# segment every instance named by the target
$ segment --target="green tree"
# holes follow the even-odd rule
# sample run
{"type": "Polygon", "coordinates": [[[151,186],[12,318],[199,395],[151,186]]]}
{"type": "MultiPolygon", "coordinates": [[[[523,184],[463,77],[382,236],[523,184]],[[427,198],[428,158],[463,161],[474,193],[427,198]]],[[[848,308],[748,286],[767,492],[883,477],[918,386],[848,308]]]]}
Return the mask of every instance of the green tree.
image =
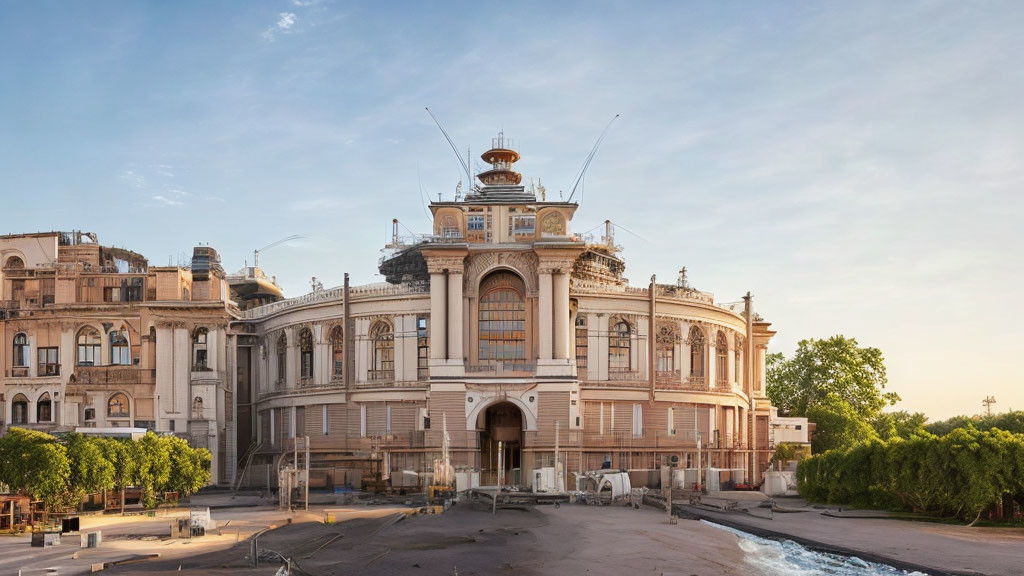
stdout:
{"type": "Polygon", "coordinates": [[[86,493],[94,493],[113,488],[115,471],[114,465],[108,460],[104,451],[103,440],[74,433],[66,435],[65,443],[70,466],[70,485],[75,501],[79,502],[86,493]]]}
{"type": "Polygon", "coordinates": [[[859,443],[878,440],[878,436],[874,429],[862,416],[850,402],[835,394],[831,394],[812,405],[806,415],[807,419],[816,424],[812,439],[812,450],[816,453],[821,453],[830,450],[841,450],[850,448],[859,443]]]}
{"type": "Polygon", "coordinates": [[[131,451],[138,464],[135,470],[133,484],[142,489],[143,504],[148,508],[155,507],[159,487],[166,486],[171,476],[171,463],[167,443],[151,431],[138,440],[131,443],[131,451]]]}
{"type": "Polygon", "coordinates": [[[0,483],[6,484],[11,490],[17,491],[43,501],[49,510],[61,509],[70,502],[70,481],[71,471],[66,448],[57,441],[53,436],[37,431],[14,427],[9,429],[5,435],[0,438],[0,483]]]}
{"type": "Polygon", "coordinates": [[[887,381],[883,356],[878,348],[860,347],[855,339],[839,335],[824,339],[812,339],[800,341],[795,356],[787,360],[780,354],[773,354],[768,358],[767,379],[767,394],[782,414],[792,416],[808,416],[810,410],[833,395],[845,401],[856,415],[864,419],[874,418],[886,405],[894,404],[900,399],[897,394],[884,391],[887,381]]]}
{"type": "Polygon", "coordinates": [[[210,471],[212,456],[208,450],[193,448],[183,439],[172,436],[165,436],[160,438],[169,457],[170,467],[170,473],[166,482],[158,488],[162,491],[175,491],[181,496],[189,496],[208,484],[210,479],[210,471]]]}
{"type": "Polygon", "coordinates": [[[911,413],[903,410],[891,412],[881,412],[871,420],[871,424],[880,438],[887,441],[896,438],[909,439],[912,435],[925,433],[924,425],[927,421],[927,416],[920,412],[911,413]]]}
{"type": "Polygon", "coordinates": [[[97,439],[105,458],[113,465],[113,486],[121,491],[121,512],[124,513],[125,488],[134,485],[139,465],[134,449],[135,443],[129,440],[105,438],[97,439]]]}

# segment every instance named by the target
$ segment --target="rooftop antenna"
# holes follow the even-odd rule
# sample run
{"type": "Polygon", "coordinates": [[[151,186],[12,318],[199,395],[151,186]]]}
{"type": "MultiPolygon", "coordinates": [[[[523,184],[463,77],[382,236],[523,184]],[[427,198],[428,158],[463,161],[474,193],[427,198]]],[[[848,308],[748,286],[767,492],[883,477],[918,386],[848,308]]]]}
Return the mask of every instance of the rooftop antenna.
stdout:
{"type": "Polygon", "coordinates": [[[302,235],[292,235],[285,238],[280,239],[254,251],[254,267],[259,267],[259,254],[264,251],[277,246],[286,242],[306,237],[302,235]]]}
{"type": "Polygon", "coordinates": [[[982,403],[985,405],[987,414],[989,416],[991,416],[991,405],[996,403],[996,399],[990,395],[985,398],[982,403]]]}
{"type": "Polygon", "coordinates": [[[612,124],[620,115],[616,114],[611,120],[602,132],[586,159],[578,174],[567,202],[571,202],[574,195],[599,147],[606,135],[612,124]]]}
{"type": "Polygon", "coordinates": [[[426,110],[442,133],[451,147],[455,155],[466,174],[470,186],[472,187],[473,181],[473,177],[471,174],[468,164],[464,162],[457,148],[450,137],[434,114],[426,106],[426,110]]]}

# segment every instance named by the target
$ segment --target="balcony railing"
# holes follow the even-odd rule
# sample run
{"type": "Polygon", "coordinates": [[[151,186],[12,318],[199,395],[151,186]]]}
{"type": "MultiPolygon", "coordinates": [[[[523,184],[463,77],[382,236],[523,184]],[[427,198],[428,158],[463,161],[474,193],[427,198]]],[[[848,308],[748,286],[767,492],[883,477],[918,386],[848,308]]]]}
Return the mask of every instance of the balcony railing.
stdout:
{"type": "Polygon", "coordinates": [[[29,377],[29,369],[26,365],[26,367],[13,367],[10,372],[11,377],[29,377]]]}
{"type": "Polygon", "coordinates": [[[719,378],[721,379],[716,379],[716,391],[731,391],[731,386],[728,380],[719,378]]]}
{"type": "Polygon", "coordinates": [[[609,369],[609,381],[629,381],[633,382],[646,380],[647,378],[637,371],[629,369],[609,369]]]}
{"type": "Polygon", "coordinates": [[[393,368],[388,370],[369,370],[367,374],[367,380],[373,382],[377,382],[394,381],[394,372],[393,368]]]}
{"type": "Polygon", "coordinates": [[[496,362],[491,363],[472,365],[466,365],[465,372],[472,377],[529,377],[535,374],[537,369],[537,365],[533,363],[517,362],[496,362]]]}
{"type": "Polygon", "coordinates": [[[77,384],[116,384],[120,385],[135,384],[155,384],[155,370],[135,367],[128,367],[119,365],[113,366],[84,366],[80,365],[75,368],[74,376],[77,384]]]}

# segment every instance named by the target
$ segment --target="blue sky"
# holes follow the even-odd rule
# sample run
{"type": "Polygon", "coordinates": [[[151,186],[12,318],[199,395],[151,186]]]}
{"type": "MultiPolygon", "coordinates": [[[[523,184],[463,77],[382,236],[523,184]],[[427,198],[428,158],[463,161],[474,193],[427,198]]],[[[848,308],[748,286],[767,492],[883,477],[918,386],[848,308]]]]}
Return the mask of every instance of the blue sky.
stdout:
{"type": "Polygon", "coordinates": [[[430,105],[459,146],[479,154],[501,127],[520,144],[524,176],[541,179],[552,196],[567,190],[594,141],[612,116],[620,113],[588,174],[573,229],[583,232],[610,218],[617,223],[630,278],[642,286],[653,272],[667,283],[686,265],[693,284],[729,302],[752,290],[757,308],[779,331],[773,349],[790,354],[799,339],[841,333],[883,350],[902,407],[939,417],[980,411],[983,396],[996,395],[997,409],[1024,408],[1024,316],[1021,312],[1024,126],[1024,5],[1012,2],[704,3],[471,3],[457,5],[280,0],[239,3],[180,2],[7,3],[0,27],[0,193],[6,199],[0,233],[72,228],[96,231],[104,243],[129,247],[163,265],[202,241],[219,249],[228,270],[240,268],[254,249],[294,233],[307,238],[269,250],[260,260],[293,297],[307,291],[311,275],[336,286],[348,270],[356,283],[377,281],[376,260],[393,216],[418,233],[429,230],[420,193],[451,195],[461,174],[451,152],[423,108],[430,105]]]}

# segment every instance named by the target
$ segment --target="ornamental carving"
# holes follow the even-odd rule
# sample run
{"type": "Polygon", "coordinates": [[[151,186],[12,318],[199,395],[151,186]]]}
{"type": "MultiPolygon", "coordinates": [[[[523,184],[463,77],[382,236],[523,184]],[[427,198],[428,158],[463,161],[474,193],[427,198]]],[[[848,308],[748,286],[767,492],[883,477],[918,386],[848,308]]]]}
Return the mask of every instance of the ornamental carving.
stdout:
{"type": "Polygon", "coordinates": [[[668,322],[658,322],[656,336],[656,342],[659,344],[674,345],[679,340],[674,325],[668,322]]]}
{"type": "Polygon", "coordinates": [[[484,276],[496,268],[506,268],[514,271],[522,277],[525,284],[528,297],[536,296],[537,290],[536,284],[538,260],[536,253],[525,251],[517,251],[513,252],[488,252],[473,256],[464,274],[464,294],[468,297],[475,298],[478,293],[479,284],[484,276]]]}
{"type": "Polygon", "coordinates": [[[543,235],[560,236],[565,236],[565,220],[558,212],[552,212],[545,216],[542,221],[541,228],[543,235]]]}
{"type": "Polygon", "coordinates": [[[427,265],[428,273],[432,274],[445,272],[456,273],[462,273],[464,266],[464,256],[450,256],[446,257],[434,256],[427,258],[427,265]]]}

